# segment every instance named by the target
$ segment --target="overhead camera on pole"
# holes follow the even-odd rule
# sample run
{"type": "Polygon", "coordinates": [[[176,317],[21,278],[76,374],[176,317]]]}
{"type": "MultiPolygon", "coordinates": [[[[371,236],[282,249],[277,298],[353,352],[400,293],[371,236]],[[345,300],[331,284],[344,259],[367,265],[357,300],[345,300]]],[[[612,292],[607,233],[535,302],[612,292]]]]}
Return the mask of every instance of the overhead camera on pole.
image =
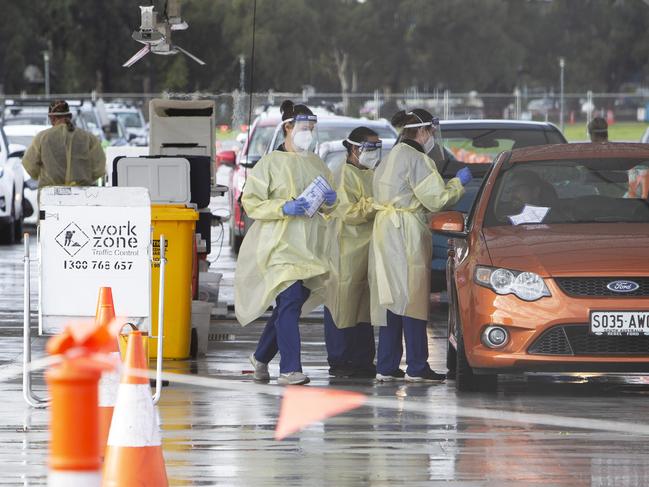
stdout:
{"type": "Polygon", "coordinates": [[[140,6],[141,12],[141,25],[139,30],[133,32],[132,38],[138,42],[144,44],[144,47],[128,60],[123,66],[130,67],[150,52],[154,54],[165,55],[173,55],[179,53],[185,54],[196,62],[201,65],[207,64],[200,59],[179,46],[172,43],[171,38],[172,31],[179,30],[186,30],[189,25],[181,17],[179,0],[166,0],[162,21],[158,22],[158,14],[155,10],[155,6],[140,6]]]}

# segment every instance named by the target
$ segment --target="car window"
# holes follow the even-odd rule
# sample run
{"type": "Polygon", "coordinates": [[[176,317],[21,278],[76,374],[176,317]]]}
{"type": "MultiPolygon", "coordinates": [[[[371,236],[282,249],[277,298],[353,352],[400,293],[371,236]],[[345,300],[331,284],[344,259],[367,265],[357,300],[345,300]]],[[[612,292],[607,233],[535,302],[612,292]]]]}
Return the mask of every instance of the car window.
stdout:
{"type": "Polygon", "coordinates": [[[257,126],[251,136],[251,140],[247,151],[249,156],[261,156],[265,153],[268,146],[272,139],[275,132],[275,126],[257,126]]]}
{"type": "Polygon", "coordinates": [[[491,163],[497,155],[504,151],[525,147],[564,142],[560,134],[536,129],[473,129],[463,130],[443,127],[442,132],[445,146],[457,160],[466,164],[484,164],[491,163]]]}
{"type": "Polygon", "coordinates": [[[649,161],[640,161],[636,159],[614,159],[568,160],[518,163],[500,172],[491,196],[485,220],[485,226],[493,226],[550,223],[649,223],[649,161]]]}
{"type": "Polygon", "coordinates": [[[117,117],[122,124],[127,128],[142,128],[143,126],[141,119],[137,113],[129,112],[116,112],[117,117]]]}
{"type": "MultiPolygon", "coordinates": [[[[477,205],[483,193],[493,167],[492,165],[483,178],[477,180],[475,179],[470,182],[466,187],[466,194],[462,197],[467,199],[466,203],[469,203],[466,213],[468,213],[466,228],[471,229],[476,215],[477,205]],[[477,184],[473,181],[478,181],[477,184]]],[[[462,200],[459,201],[457,206],[461,205],[462,200]]],[[[464,211],[459,207],[457,211],[464,211]]]]}

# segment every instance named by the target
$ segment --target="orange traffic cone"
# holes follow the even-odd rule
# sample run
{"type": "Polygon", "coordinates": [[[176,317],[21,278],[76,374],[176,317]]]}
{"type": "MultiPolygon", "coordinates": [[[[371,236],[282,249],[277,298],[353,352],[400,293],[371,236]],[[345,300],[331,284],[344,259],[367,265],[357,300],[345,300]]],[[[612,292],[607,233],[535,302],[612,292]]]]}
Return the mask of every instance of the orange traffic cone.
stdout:
{"type": "MultiPolygon", "coordinates": [[[[103,458],[107,442],[120,379],[120,369],[103,372],[99,385],[99,448],[100,456],[103,458]]],[[[96,312],[95,324],[100,327],[108,327],[115,319],[115,313],[113,301],[112,290],[110,287],[100,287],[96,312]]],[[[107,350],[110,355],[112,360],[116,363],[120,363],[120,356],[117,338],[111,342],[111,347],[107,350]]]]}
{"type": "Polygon", "coordinates": [[[138,331],[133,331],[129,334],[125,362],[125,368],[119,388],[108,440],[104,466],[103,487],[166,487],[168,483],[161,444],[161,438],[156,419],[148,378],[133,375],[129,372],[134,369],[147,370],[148,366],[142,343],[142,334],[138,331]]]}

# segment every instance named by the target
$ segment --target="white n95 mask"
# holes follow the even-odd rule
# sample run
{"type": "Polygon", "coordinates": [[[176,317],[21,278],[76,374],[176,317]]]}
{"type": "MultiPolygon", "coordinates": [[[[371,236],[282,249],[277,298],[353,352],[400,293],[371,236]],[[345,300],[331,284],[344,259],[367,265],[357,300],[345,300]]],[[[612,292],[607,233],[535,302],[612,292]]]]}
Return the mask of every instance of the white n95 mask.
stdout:
{"type": "Polygon", "coordinates": [[[359,163],[363,166],[369,169],[375,169],[379,162],[381,158],[381,150],[373,150],[375,151],[362,152],[359,157],[359,163]]]}
{"type": "Polygon", "coordinates": [[[303,131],[294,132],[293,137],[293,144],[298,151],[304,152],[308,151],[309,147],[310,147],[313,140],[313,136],[311,131],[307,130],[301,130],[303,131]]]}

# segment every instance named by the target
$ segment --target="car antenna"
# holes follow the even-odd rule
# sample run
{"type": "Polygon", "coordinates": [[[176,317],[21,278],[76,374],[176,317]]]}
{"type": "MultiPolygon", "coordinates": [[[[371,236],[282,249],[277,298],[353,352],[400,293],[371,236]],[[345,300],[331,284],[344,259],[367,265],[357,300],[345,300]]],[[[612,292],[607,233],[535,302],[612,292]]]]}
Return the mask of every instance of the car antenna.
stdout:
{"type": "MultiPolygon", "coordinates": [[[[249,110],[247,128],[247,137],[246,142],[248,153],[250,152],[250,138],[252,111],[254,84],[254,65],[255,49],[256,27],[256,18],[257,0],[253,0],[252,38],[250,80],[249,110]]],[[[240,204],[247,181],[247,177],[246,177],[238,199],[239,204],[240,204]]],[[[247,176],[247,167],[244,172],[247,176]]]]}
{"type": "Polygon", "coordinates": [[[247,135],[248,151],[249,149],[251,124],[254,87],[254,78],[255,56],[256,23],[256,18],[257,0],[254,0],[253,5],[252,32],[251,62],[250,75],[250,83],[249,108],[247,128],[247,135]]]}

